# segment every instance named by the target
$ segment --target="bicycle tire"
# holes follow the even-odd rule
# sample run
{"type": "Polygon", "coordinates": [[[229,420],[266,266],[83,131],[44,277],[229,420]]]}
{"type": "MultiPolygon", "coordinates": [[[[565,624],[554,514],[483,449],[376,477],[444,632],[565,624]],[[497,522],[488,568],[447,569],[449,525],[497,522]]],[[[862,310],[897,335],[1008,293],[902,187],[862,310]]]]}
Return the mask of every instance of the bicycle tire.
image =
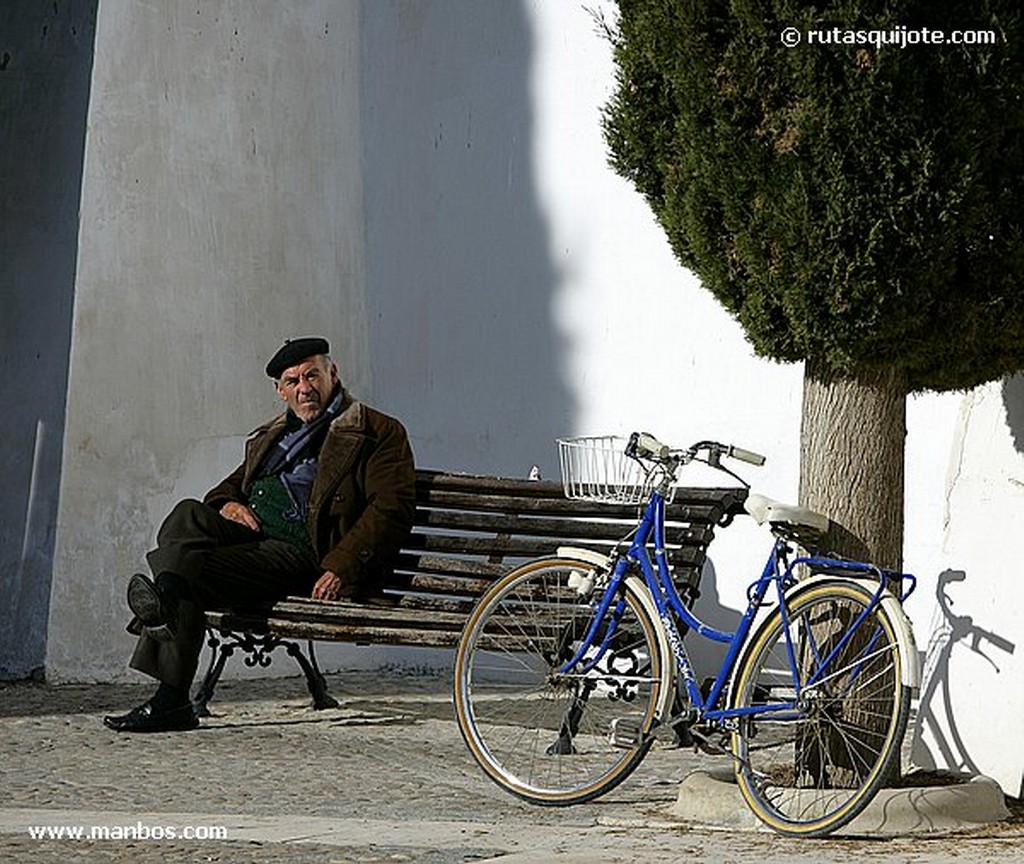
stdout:
{"type": "Polygon", "coordinates": [[[911,690],[902,683],[903,664],[896,625],[883,605],[876,606],[814,684],[806,683],[822,670],[822,663],[871,600],[873,593],[857,582],[830,580],[798,592],[786,605],[788,624],[777,608],[757,631],[736,675],[732,705],[773,709],[739,718],[732,739],[738,785],[746,802],[761,821],[779,833],[792,836],[823,836],[843,827],[863,811],[886,780],[893,760],[898,760],[909,717],[911,690]],[[797,697],[788,652],[791,643],[801,689],[797,697]],[[797,698],[798,711],[777,710],[797,698]]]}
{"type": "MultiPolygon", "coordinates": [[[[493,781],[516,796],[536,804],[558,806],[586,802],[614,788],[636,768],[654,741],[649,732],[657,720],[659,697],[667,685],[659,631],[629,579],[622,587],[623,614],[607,654],[592,671],[566,677],[554,671],[570,659],[582,640],[593,613],[592,604],[567,585],[571,573],[587,573],[592,565],[563,557],[535,560],[505,575],[484,594],[468,620],[456,651],[454,694],[458,726],[474,758],[493,781]]],[[[598,600],[600,588],[588,600],[598,600]]]]}

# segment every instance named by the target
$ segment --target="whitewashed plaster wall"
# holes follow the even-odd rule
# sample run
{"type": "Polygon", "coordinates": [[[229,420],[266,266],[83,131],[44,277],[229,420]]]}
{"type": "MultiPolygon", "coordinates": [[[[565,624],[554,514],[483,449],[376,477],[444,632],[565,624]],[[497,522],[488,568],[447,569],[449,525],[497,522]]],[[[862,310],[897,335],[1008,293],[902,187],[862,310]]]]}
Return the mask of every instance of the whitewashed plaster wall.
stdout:
{"type": "MultiPolygon", "coordinates": [[[[541,204],[550,226],[549,244],[558,279],[551,310],[563,334],[565,373],[577,407],[570,434],[626,433],[643,428],[676,445],[709,438],[740,444],[768,456],[765,468],[740,470],[759,492],[795,502],[798,483],[802,366],[785,366],[755,357],[736,322],[674,259],[662,231],[638,193],[609,169],[599,119],[614,87],[610,46],[596,30],[590,9],[600,9],[613,18],[614,4],[529,3],[536,41],[536,62],[532,87],[537,127],[534,152],[541,204]]],[[[959,396],[923,395],[908,400],[905,567],[921,576],[922,588],[907,609],[918,622],[931,608],[929,585],[940,570],[945,471],[959,396]]],[[[719,535],[711,548],[711,581],[705,587],[717,597],[719,621],[743,609],[746,584],[759,570],[771,538],[762,530],[740,520],[719,535]]],[[[722,482],[722,475],[693,475],[693,482],[722,482]]]]}
{"type": "Polygon", "coordinates": [[[292,2],[137,3],[130,0],[103,0],[99,7],[85,158],[62,476],[49,628],[46,675],[53,681],[124,677],[133,639],[124,633],[126,576],[142,567],[160,521],[177,497],[200,496],[239,462],[245,434],[279,409],[273,390],[261,369],[284,337],[324,331],[335,339],[339,361],[356,389],[368,388],[358,98],[358,4],[319,0],[292,2]]]}
{"type": "MultiPolygon", "coordinates": [[[[754,357],[735,322],[674,262],[661,232],[638,195],[606,169],[598,119],[613,87],[608,46],[593,32],[587,11],[575,4],[532,4],[537,39],[535,155],[541,198],[550,227],[551,252],[559,277],[552,310],[565,338],[566,374],[577,407],[572,432],[586,434],[647,429],[676,444],[707,436],[743,444],[770,456],[765,469],[742,471],[761,492],[794,500],[797,486],[801,367],[781,367],[754,357]]],[[[1023,602],[1015,588],[1024,498],[1024,376],[961,394],[923,394],[908,399],[906,454],[904,565],[918,577],[918,589],[906,604],[921,651],[926,653],[926,674],[913,741],[913,764],[987,774],[1012,796],[1023,795],[1024,757],[1017,728],[1024,713],[1023,602]]],[[[764,532],[739,520],[713,543],[705,609],[715,623],[730,623],[743,606],[745,585],[765,552],[764,532]]]]}
{"type": "MultiPolygon", "coordinates": [[[[737,324],[673,257],[663,233],[638,193],[609,169],[599,120],[615,84],[610,45],[597,30],[591,9],[614,15],[614,4],[534,1],[496,4],[427,0],[416,4],[378,2],[364,11],[363,124],[366,147],[367,262],[375,396],[407,420],[421,465],[524,475],[531,463],[557,478],[556,435],[623,433],[642,427],[677,445],[708,437],[741,444],[768,455],[767,466],[741,472],[763,493],[796,500],[802,369],[756,358],[737,324]]],[[[934,576],[940,572],[944,476],[959,397],[922,395],[908,401],[906,567],[921,575],[923,588],[907,605],[913,618],[928,619],[934,576]]],[[[738,617],[748,580],[759,571],[770,537],[751,523],[739,519],[713,544],[702,607],[713,623],[724,625],[738,617]]],[[[722,481],[711,473],[691,475],[693,483],[722,481]]],[[[385,650],[381,655],[400,663],[410,654],[385,650]]]]}
{"type": "Polygon", "coordinates": [[[962,398],[948,470],[943,555],[944,569],[928,586],[934,600],[928,631],[925,678],[911,755],[916,764],[970,773],[982,773],[994,778],[1008,795],[1019,796],[1023,793],[1024,751],[1021,746],[1020,720],[1024,713],[1024,597],[1019,590],[1020,577],[1021,515],[1024,511],[1024,378],[1018,377],[980,387],[962,398]]]}
{"type": "Polygon", "coordinates": [[[539,169],[548,156],[538,140],[542,118],[535,99],[537,86],[565,87],[564,81],[538,82],[539,29],[560,4],[426,0],[414,3],[385,1],[364,4],[362,81],[367,271],[375,400],[399,412],[408,425],[418,460],[425,467],[526,475],[532,464],[550,457],[553,439],[570,425],[577,409],[564,360],[564,335],[552,319],[552,302],[560,284],[550,248],[551,215],[544,210],[539,169]]]}

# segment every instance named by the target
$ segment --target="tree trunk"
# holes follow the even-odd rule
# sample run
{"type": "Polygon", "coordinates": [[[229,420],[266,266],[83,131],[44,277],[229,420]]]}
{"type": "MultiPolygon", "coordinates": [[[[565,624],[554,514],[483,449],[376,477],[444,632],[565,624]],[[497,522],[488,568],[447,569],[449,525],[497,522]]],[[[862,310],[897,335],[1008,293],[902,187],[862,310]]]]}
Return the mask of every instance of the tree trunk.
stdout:
{"type": "Polygon", "coordinates": [[[807,360],[805,368],[801,442],[800,503],[829,517],[833,523],[826,547],[829,551],[899,570],[902,560],[904,491],[904,447],[906,431],[906,387],[901,376],[892,370],[850,379],[837,377],[821,361],[807,360]]]}
{"type": "MultiPolygon", "coordinates": [[[[897,373],[888,371],[852,379],[840,378],[829,371],[823,363],[808,360],[805,367],[801,446],[800,503],[829,517],[832,523],[823,550],[899,570],[902,563],[904,486],[904,453],[906,413],[906,386],[897,373]]],[[[824,777],[824,765],[839,776],[854,769],[857,761],[842,738],[809,734],[798,746],[797,769],[817,766],[824,777]]],[[[862,727],[864,742],[884,739],[886,718],[850,715],[843,721],[862,727]]],[[[901,767],[898,759],[884,781],[890,786],[899,776],[901,767]]],[[[817,636],[827,645],[828,623],[817,636]]]]}

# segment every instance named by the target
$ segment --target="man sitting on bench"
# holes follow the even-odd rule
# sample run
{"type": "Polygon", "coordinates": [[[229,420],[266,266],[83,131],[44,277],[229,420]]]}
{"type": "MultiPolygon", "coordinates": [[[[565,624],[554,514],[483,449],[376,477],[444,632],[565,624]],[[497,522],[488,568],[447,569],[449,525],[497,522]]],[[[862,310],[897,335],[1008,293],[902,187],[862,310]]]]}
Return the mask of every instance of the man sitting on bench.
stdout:
{"type": "Polygon", "coordinates": [[[341,384],[326,339],[304,338],[285,342],[265,367],[288,410],[256,430],[246,443],[244,462],[200,501],[179,501],[158,530],[157,547],[146,556],[153,578],[137,573],[128,582],[128,604],[135,617],[127,629],[140,637],[129,666],[158,679],[159,686],[152,698],[126,714],[103,718],[107,727],[124,732],[186,731],[198,725],[189,694],[205,635],[204,610],[300,595],[326,600],[369,598],[410,531],[415,505],[415,463],[402,423],[351,398],[341,384]]]}

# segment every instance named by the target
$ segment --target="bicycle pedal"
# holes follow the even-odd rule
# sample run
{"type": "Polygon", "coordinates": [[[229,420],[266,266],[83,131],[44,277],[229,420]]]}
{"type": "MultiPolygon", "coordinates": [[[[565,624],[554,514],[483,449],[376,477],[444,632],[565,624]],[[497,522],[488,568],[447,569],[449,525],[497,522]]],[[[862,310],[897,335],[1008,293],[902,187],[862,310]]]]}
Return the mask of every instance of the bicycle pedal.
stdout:
{"type": "Polygon", "coordinates": [[[681,722],[670,727],[673,733],[673,745],[680,748],[690,748],[696,746],[696,742],[689,723],[687,722],[681,722]]]}
{"type": "Polygon", "coordinates": [[[696,712],[690,707],[669,719],[664,725],[671,731],[673,738],[673,746],[684,748],[694,747],[695,742],[690,730],[696,719],[696,712]]]}
{"type": "Polygon", "coordinates": [[[623,717],[614,719],[611,724],[609,740],[612,746],[628,749],[638,746],[642,740],[643,736],[640,724],[635,720],[623,717]]]}
{"type": "Polygon", "coordinates": [[[710,755],[732,755],[732,751],[728,744],[728,738],[723,736],[720,742],[716,743],[711,736],[717,733],[713,730],[707,729],[692,728],[689,730],[695,749],[710,755]]]}

